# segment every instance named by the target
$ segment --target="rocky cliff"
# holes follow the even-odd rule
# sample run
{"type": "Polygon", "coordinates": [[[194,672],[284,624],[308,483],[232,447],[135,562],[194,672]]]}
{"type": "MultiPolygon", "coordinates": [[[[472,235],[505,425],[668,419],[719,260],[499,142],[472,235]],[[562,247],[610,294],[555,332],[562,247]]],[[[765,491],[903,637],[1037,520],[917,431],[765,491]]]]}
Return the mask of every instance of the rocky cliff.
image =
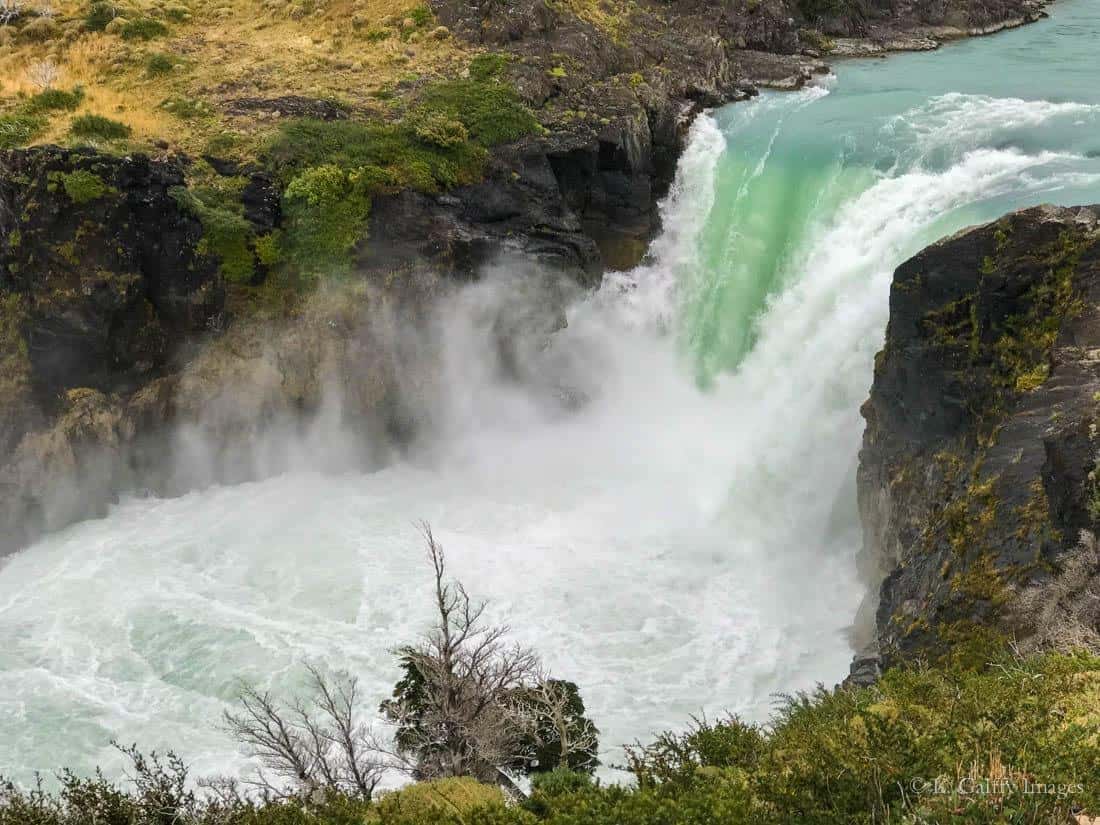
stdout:
{"type": "MultiPolygon", "coordinates": [[[[869,574],[883,580],[875,614],[875,641],[885,665],[901,659],[980,649],[985,642],[1011,638],[1024,644],[1069,642],[1089,628],[1073,626],[1100,574],[1092,534],[1100,520],[1100,481],[1095,477],[1100,435],[1100,207],[1062,208],[1038,207],[962,232],[930,247],[898,268],[893,279],[886,344],[877,357],[872,391],[862,410],[867,422],[859,468],[859,500],[865,535],[865,560],[869,574]]],[[[867,677],[870,655],[858,669],[867,677]]]]}

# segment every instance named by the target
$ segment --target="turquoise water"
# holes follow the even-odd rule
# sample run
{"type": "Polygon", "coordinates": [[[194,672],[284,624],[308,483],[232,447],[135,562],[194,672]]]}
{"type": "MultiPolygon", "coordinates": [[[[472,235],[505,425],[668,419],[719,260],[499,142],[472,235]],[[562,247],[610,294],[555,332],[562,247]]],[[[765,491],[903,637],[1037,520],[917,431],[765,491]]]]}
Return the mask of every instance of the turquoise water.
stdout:
{"type": "MultiPolygon", "coordinates": [[[[1100,2],[1059,0],[1048,22],[932,52],[838,65],[835,75],[799,93],[769,93],[698,119],[663,213],[665,226],[644,266],[608,277],[602,290],[571,307],[569,325],[547,349],[528,353],[529,384],[501,381],[492,331],[494,314],[522,300],[523,267],[502,264],[445,306],[427,332],[441,358],[428,375],[412,375],[438,428],[409,458],[377,473],[326,473],[317,456],[338,454],[352,435],[324,414],[297,436],[271,436],[259,451],[294,470],[249,484],[197,491],[173,500],[129,497],[101,518],[50,536],[0,565],[0,772],[24,780],[60,767],[121,773],[110,739],[181,752],[198,774],[243,773],[250,765],[217,723],[242,679],[284,695],[296,690],[305,660],[359,675],[368,716],[399,677],[391,648],[415,638],[429,618],[429,580],[413,522],[427,518],[447,549],[450,568],[520,642],[540,650],[554,674],[576,681],[602,734],[604,764],[622,762],[620,745],[684,723],[692,714],[731,711],[764,720],[776,693],[840,680],[851,657],[848,631],[865,588],[854,568],[859,542],[854,475],[873,358],[883,339],[891,272],[902,260],[941,235],[1031,203],[1100,203],[1100,2]],[[568,413],[549,398],[546,386],[579,389],[589,403],[568,413]]],[[[176,459],[199,461],[205,445],[184,431],[176,459]]]]}
{"type": "Polygon", "coordinates": [[[736,365],[759,337],[759,316],[766,299],[800,276],[815,236],[857,198],[878,186],[884,199],[866,198],[867,215],[851,215],[851,244],[858,246],[865,227],[888,232],[892,227],[877,224],[883,212],[903,206],[890,196],[928,197],[928,184],[936,188],[934,213],[896,215],[903,230],[886,263],[894,264],[932,240],[968,224],[991,219],[1009,210],[1047,200],[1068,204],[1100,201],[1095,175],[1100,172],[1100,48],[1100,15],[1094,2],[1071,0],[1051,7],[1052,19],[993,37],[953,43],[936,52],[894,55],[884,60],[843,61],[821,87],[794,94],[766,93],[750,106],[729,106],[715,116],[729,146],[717,168],[717,201],[702,235],[703,261],[684,320],[684,333],[695,353],[701,379],[736,365]]]}

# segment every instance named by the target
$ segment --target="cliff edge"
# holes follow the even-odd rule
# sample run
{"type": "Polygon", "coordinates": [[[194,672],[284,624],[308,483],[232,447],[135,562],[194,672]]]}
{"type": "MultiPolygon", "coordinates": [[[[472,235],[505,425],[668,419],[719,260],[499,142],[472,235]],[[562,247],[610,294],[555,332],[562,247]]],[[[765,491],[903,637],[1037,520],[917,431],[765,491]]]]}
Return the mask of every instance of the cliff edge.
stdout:
{"type": "MultiPolygon", "coordinates": [[[[1057,208],[1044,206],[1018,212],[936,243],[896,269],[885,345],[876,360],[873,388],[862,411],[867,423],[859,464],[859,503],[865,534],[864,561],[868,574],[882,581],[874,617],[875,646],[884,666],[905,659],[980,652],[986,642],[1013,640],[1026,647],[1071,645],[1095,633],[1095,588],[1099,577],[1094,534],[1100,521],[1100,484],[1096,470],[1100,444],[1100,207],[1057,208]]],[[[876,655],[873,649],[863,653],[862,676],[876,655]]]]}

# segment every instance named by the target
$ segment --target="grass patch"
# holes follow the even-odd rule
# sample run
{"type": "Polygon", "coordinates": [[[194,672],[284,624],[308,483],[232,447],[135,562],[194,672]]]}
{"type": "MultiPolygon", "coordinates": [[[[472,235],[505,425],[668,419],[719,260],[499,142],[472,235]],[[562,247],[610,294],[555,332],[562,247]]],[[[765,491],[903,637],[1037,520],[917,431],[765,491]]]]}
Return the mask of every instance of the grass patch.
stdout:
{"type": "Polygon", "coordinates": [[[162,102],[161,107],[180,119],[188,121],[208,117],[212,114],[211,107],[203,101],[192,98],[176,97],[162,102]]]}
{"type": "Polygon", "coordinates": [[[74,118],[70,126],[70,133],[73,137],[110,141],[128,138],[132,132],[130,126],[100,115],[86,114],[74,118]]]}
{"type": "Polygon", "coordinates": [[[0,115],[0,149],[10,149],[25,146],[39,136],[46,130],[48,122],[45,118],[39,115],[21,112],[0,115]]]}

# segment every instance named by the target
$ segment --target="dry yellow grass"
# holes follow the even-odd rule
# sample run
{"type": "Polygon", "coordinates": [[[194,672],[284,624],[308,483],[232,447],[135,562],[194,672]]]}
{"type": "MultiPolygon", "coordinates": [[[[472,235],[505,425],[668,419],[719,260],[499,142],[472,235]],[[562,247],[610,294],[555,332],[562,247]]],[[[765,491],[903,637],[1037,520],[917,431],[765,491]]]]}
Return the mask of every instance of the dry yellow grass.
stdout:
{"type": "Polygon", "coordinates": [[[128,42],[114,33],[81,31],[79,25],[88,8],[87,2],[64,2],[53,5],[60,34],[46,42],[15,42],[0,51],[0,107],[39,90],[28,75],[36,61],[51,60],[60,72],[55,88],[84,87],[85,97],[78,111],[55,116],[37,143],[63,140],[72,116],[88,113],[102,114],[131,126],[135,144],[162,140],[179,149],[196,153],[213,137],[227,132],[247,142],[275,125],[261,116],[234,117],[225,113],[225,105],[234,98],[294,95],[337,98],[355,105],[378,105],[376,94],[403,79],[421,76],[454,76],[470,58],[463,46],[444,34],[433,35],[437,23],[430,21],[402,29],[402,23],[422,5],[416,0],[208,0],[184,0],[178,5],[158,0],[119,0],[120,15],[128,19],[147,16],[165,21],[169,35],[146,42],[128,42]],[[208,109],[201,117],[179,118],[163,107],[172,99],[205,103],[208,109]],[[154,52],[169,55],[180,64],[166,76],[150,77],[145,64],[154,52]],[[172,12],[178,18],[185,9],[191,18],[173,23],[172,12]]]}

